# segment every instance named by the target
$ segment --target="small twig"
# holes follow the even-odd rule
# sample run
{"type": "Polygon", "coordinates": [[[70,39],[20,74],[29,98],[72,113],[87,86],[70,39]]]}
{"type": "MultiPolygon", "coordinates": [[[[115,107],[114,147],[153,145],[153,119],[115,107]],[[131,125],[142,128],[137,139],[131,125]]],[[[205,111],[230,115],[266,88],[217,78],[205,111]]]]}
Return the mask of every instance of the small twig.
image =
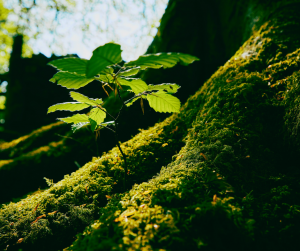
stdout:
{"type": "Polygon", "coordinates": [[[60,137],[73,140],[78,143],[79,143],[84,146],[94,154],[97,154],[87,146],[81,142],[77,140],[75,140],[75,139],[71,137],[65,136],[55,133],[55,135],[59,136],[60,137]]]}
{"type": "Polygon", "coordinates": [[[125,105],[131,101],[131,100],[140,96],[144,95],[146,94],[143,93],[136,95],[128,100],[124,102],[125,105]]]}
{"type": "Polygon", "coordinates": [[[104,126],[102,127],[110,130],[114,133],[115,133],[115,131],[107,126],[105,128],[104,126]]]}
{"type": "Polygon", "coordinates": [[[126,157],[126,156],[122,150],[118,140],[117,126],[116,119],[114,125],[115,129],[114,134],[116,142],[116,144],[123,157],[125,166],[124,181],[123,180],[124,192],[126,189],[127,173],[128,171],[126,157]]]}
{"type": "Polygon", "coordinates": [[[115,121],[116,120],[113,116],[100,106],[97,106],[108,115],[115,121]]]}
{"type": "Polygon", "coordinates": [[[115,133],[115,137],[117,146],[123,157],[125,166],[124,181],[123,180],[124,191],[126,190],[127,174],[128,170],[127,165],[126,156],[122,150],[120,145],[118,141],[117,133],[115,133]]]}
{"type": "Polygon", "coordinates": [[[77,161],[74,161],[75,165],[80,169],[81,167],[77,161]]]}
{"type": "Polygon", "coordinates": [[[117,91],[118,91],[118,94],[120,101],[121,99],[122,105],[116,118],[116,121],[118,119],[122,110],[124,106],[125,105],[123,100],[120,94],[119,88],[117,91]]]}

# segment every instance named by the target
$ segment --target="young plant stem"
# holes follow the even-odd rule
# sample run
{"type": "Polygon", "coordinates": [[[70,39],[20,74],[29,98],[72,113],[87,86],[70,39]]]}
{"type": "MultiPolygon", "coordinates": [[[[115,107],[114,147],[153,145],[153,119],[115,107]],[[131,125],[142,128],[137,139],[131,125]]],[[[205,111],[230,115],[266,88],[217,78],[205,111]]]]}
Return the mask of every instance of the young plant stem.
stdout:
{"type": "Polygon", "coordinates": [[[126,190],[127,174],[128,170],[127,165],[126,156],[122,150],[118,140],[117,127],[116,122],[115,125],[115,134],[114,132],[117,148],[118,146],[119,150],[121,153],[123,157],[125,166],[125,170],[123,183],[124,191],[126,190]]]}
{"type": "Polygon", "coordinates": [[[117,90],[118,96],[119,98],[122,103],[122,105],[117,116],[114,120],[115,121],[114,125],[115,127],[115,131],[114,136],[115,134],[116,143],[123,157],[125,166],[124,180],[123,181],[124,191],[126,190],[127,182],[127,177],[128,169],[127,165],[126,156],[122,150],[120,145],[119,143],[118,136],[117,125],[116,121],[119,117],[122,110],[124,106],[124,102],[121,96],[119,88],[117,86],[117,90]]]}
{"type": "Polygon", "coordinates": [[[97,157],[101,156],[99,154],[98,140],[97,137],[95,137],[96,149],[97,153],[97,157]]]}
{"type": "Polygon", "coordinates": [[[57,133],[54,134],[56,135],[63,138],[70,139],[80,144],[86,148],[87,149],[94,154],[96,153],[92,150],[92,149],[81,142],[71,137],[61,135],[57,133]]]}

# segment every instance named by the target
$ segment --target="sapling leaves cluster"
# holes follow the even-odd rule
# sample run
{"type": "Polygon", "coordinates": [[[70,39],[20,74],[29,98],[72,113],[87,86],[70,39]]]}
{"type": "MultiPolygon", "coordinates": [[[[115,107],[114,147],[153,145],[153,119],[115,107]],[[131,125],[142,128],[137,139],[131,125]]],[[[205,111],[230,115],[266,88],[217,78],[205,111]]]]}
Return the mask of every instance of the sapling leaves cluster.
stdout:
{"type": "Polygon", "coordinates": [[[56,104],[48,108],[48,113],[61,110],[74,112],[83,110],[87,108],[90,109],[88,113],[77,113],[72,116],[64,118],[59,118],[59,120],[72,124],[72,128],[74,132],[83,127],[89,126],[93,132],[95,131],[97,136],[100,129],[105,128],[109,129],[114,132],[116,143],[124,159],[125,167],[124,184],[126,184],[127,166],[126,161],[126,157],[121,148],[118,141],[118,130],[116,122],[124,106],[130,107],[134,102],[139,100],[144,114],[144,100],[149,102],[150,107],[159,112],[180,113],[180,100],[171,94],[176,93],[180,87],[179,85],[167,83],[156,85],[149,85],[140,78],[134,78],[139,72],[148,68],[158,69],[159,68],[170,68],[179,63],[183,65],[187,65],[199,59],[191,55],[180,53],[166,53],[150,54],[141,56],[136,60],[128,62],[124,64],[121,55],[122,50],[120,45],[113,43],[108,43],[95,49],[90,60],[69,57],[52,61],[48,63],[59,71],[49,80],[69,89],[78,89],[85,86],[93,81],[97,81],[107,95],[114,95],[120,99],[121,103],[118,116],[115,117],[110,114],[103,105],[102,99],[93,99],[74,91],[70,91],[70,95],[74,102],[69,102],[56,104]],[[122,99],[121,92],[132,92],[132,97],[125,101],[122,99]],[[106,118],[111,121],[104,122],[106,118]]]}

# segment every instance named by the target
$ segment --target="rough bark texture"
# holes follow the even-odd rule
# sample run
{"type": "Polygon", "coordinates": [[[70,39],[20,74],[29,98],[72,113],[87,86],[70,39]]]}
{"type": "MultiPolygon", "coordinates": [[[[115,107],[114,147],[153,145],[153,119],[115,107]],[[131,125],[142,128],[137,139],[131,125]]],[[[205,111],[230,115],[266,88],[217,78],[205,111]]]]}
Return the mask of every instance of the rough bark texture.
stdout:
{"type": "MultiPolygon", "coordinates": [[[[164,121],[147,130],[143,130],[130,140],[121,145],[128,157],[130,184],[137,183],[127,192],[119,195],[123,163],[116,148],[89,163],[57,183],[47,190],[30,196],[20,202],[4,205],[0,212],[0,248],[11,250],[56,250],[70,245],[76,233],[81,232],[85,226],[89,225],[68,250],[222,250],[293,250],[297,243],[300,232],[299,169],[299,139],[298,133],[299,121],[300,33],[299,2],[265,2],[247,1],[243,6],[235,5],[234,9],[249,13],[251,17],[260,17],[259,29],[254,30],[252,35],[226,64],[222,67],[187,101],[179,115],[173,115],[164,121]],[[262,11],[268,5],[268,11],[262,11]]],[[[172,5],[168,6],[170,13],[172,5]]]]}

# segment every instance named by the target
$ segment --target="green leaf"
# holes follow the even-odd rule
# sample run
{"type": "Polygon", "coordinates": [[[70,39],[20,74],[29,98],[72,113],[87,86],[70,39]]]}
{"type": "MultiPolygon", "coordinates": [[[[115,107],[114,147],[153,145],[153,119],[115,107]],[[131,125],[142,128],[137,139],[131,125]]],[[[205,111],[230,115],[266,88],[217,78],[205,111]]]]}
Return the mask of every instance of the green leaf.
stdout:
{"type": "Polygon", "coordinates": [[[73,133],[79,129],[89,125],[91,123],[87,122],[82,122],[74,124],[71,126],[73,133]]]}
{"type": "Polygon", "coordinates": [[[158,53],[156,54],[149,54],[140,56],[137,60],[126,63],[125,66],[140,66],[142,70],[143,70],[147,68],[153,68],[155,69],[163,67],[164,68],[170,68],[174,66],[179,62],[183,65],[187,65],[195,61],[200,60],[196,57],[188,54],[178,53],[158,53]]]}
{"type": "Polygon", "coordinates": [[[123,76],[123,77],[127,76],[131,76],[135,75],[140,71],[140,67],[136,67],[138,68],[132,68],[130,69],[119,73],[119,76],[123,76]]]}
{"type": "Polygon", "coordinates": [[[148,86],[144,81],[140,79],[128,78],[117,78],[118,83],[121,85],[123,85],[131,87],[132,91],[136,94],[143,92],[147,90],[148,86]]]}
{"type": "Polygon", "coordinates": [[[102,74],[113,74],[114,72],[113,68],[107,67],[98,73],[101,75],[102,74]]]}
{"type": "Polygon", "coordinates": [[[158,91],[162,90],[168,93],[176,93],[177,91],[180,87],[180,86],[176,84],[171,84],[167,83],[165,84],[153,85],[149,85],[147,91],[149,91],[158,90],[158,91]]]}
{"type": "Polygon", "coordinates": [[[101,74],[99,78],[99,80],[104,82],[107,83],[113,83],[113,77],[109,74],[101,74]]]}
{"type": "Polygon", "coordinates": [[[122,50],[120,45],[113,43],[108,43],[104,45],[99,47],[93,51],[93,55],[89,61],[88,60],[86,71],[86,76],[90,78],[98,74],[104,69],[108,66],[111,65],[118,63],[122,60],[121,55],[122,50]]]}
{"type": "Polygon", "coordinates": [[[171,95],[161,91],[154,93],[152,93],[147,95],[147,99],[149,102],[150,107],[152,107],[155,111],[160,112],[172,112],[179,113],[180,111],[180,100],[177,98],[171,95]]]}
{"type": "Polygon", "coordinates": [[[94,99],[88,98],[88,97],[76,92],[72,91],[71,90],[70,95],[75,101],[93,106],[95,106],[99,105],[103,103],[102,99],[94,99]]]}
{"type": "Polygon", "coordinates": [[[109,126],[107,125],[113,124],[116,122],[114,121],[109,121],[107,122],[101,123],[100,125],[104,127],[109,126]]]}
{"type": "Polygon", "coordinates": [[[97,127],[97,122],[94,120],[90,118],[89,119],[90,123],[92,132],[94,132],[97,127]]]}
{"type": "Polygon", "coordinates": [[[89,107],[89,105],[77,102],[69,102],[65,103],[61,103],[53,105],[48,108],[48,113],[54,112],[58,110],[76,111],[79,111],[84,109],[88,107],[89,107]]]}
{"type": "Polygon", "coordinates": [[[142,96],[137,97],[133,99],[127,103],[126,104],[127,107],[131,106],[135,101],[140,99],[142,97],[144,99],[146,99],[146,95],[142,95],[142,96]]]}
{"type": "Polygon", "coordinates": [[[65,58],[51,61],[51,62],[47,64],[50,65],[56,68],[61,71],[67,71],[65,72],[75,73],[81,75],[85,75],[86,72],[86,68],[88,60],[84,59],[83,59],[72,57],[68,58],[65,58]]]}
{"type": "Polygon", "coordinates": [[[84,114],[76,114],[71,117],[61,118],[59,118],[57,119],[65,122],[68,123],[73,123],[77,124],[75,123],[85,122],[89,122],[88,116],[84,114]]]}
{"type": "Polygon", "coordinates": [[[102,110],[99,108],[96,108],[92,109],[90,113],[89,118],[95,121],[97,124],[98,125],[103,122],[106,116],[106,113],[102,110]]]}
{"type": "Polygon", "coordinates": [[[51,82],[56,83],[69,89],[78,89],[86,85],[94,80],[93,78],[87,78],[83,75],[80,75],[67,72],[57,72],[50,80],[51,82]]]}

